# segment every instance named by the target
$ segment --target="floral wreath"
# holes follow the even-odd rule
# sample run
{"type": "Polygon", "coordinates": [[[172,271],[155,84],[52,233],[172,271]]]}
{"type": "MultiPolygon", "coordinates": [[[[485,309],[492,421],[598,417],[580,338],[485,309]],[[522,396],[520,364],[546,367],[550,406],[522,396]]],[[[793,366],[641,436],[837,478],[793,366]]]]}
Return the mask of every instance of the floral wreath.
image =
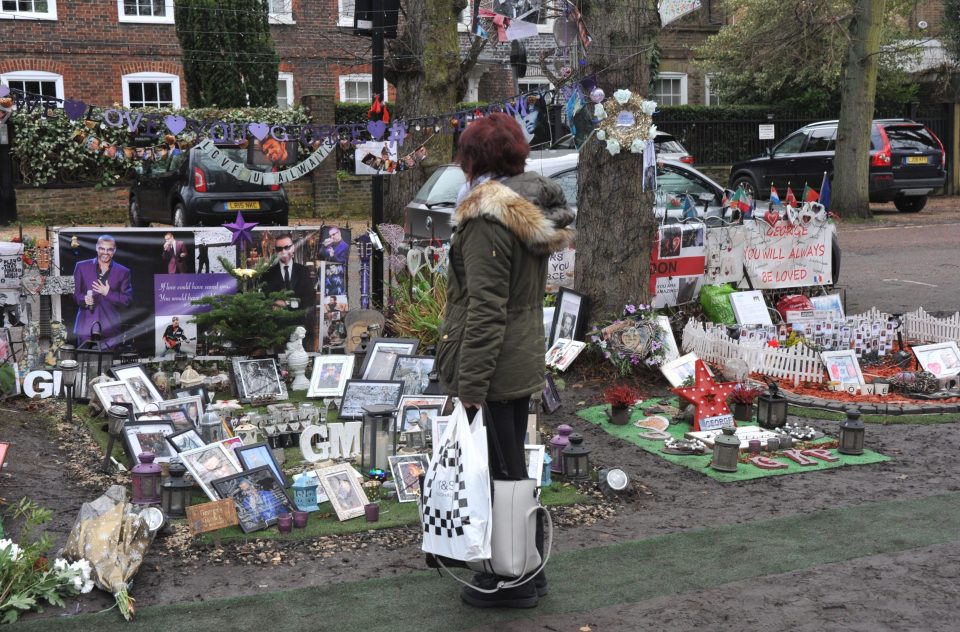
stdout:
{"type": "Polygon", "coordinates": [[[612,155],[618,155],[624,147],[628,147],[631,152],[637,154],[642,153],[647,142],[655,138],[658,129],[653,123],[652,116],[657,106],[656,102],[648,100],[625,89],[615,91],[613,97],[595,105],[593,115],[599,122],[596,133],[597,140],[606,141],[606,150],[612,155]]]}

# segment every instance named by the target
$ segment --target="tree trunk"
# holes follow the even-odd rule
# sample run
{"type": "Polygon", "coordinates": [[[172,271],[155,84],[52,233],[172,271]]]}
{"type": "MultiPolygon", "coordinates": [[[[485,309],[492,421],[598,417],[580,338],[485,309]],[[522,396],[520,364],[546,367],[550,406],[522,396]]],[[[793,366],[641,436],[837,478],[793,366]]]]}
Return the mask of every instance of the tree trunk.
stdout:
{"type": "Polygon", "coordinates": [[[834,168],[832,208],[842,216],[868,218],[872,217],[869,205],[869,157],[871,129],[875,106],[879,46],[885,10],[886,0],[857,0],[854,15],[849,27],[850,39],[847,65],[841,84],[841,109],[838,127],[834,168]]]}
{"type": "MultiPolygon", "coordinates": [[[[653,213],[654,191],[642,192],[642,155],[630,153],[626,146],[619,155],[611,156],[603,144],[592,138],[580,150],[578,185],[577,252],[575,289],[589,298],[591,321],[611,312],[620,314],[625,304],[633,302],[649,302],[649,267],[651,250],[658,222],[653,213]]],[[[659,29],[659,19],[655,0],[609,0],[601,7],[597,5],[585,18],[594,41],[587,50],[587,74],[596,73],[598,83],[608,97],[617,89],[625,88],[645,96],[650,82],[650,57],[659,29]]]]}

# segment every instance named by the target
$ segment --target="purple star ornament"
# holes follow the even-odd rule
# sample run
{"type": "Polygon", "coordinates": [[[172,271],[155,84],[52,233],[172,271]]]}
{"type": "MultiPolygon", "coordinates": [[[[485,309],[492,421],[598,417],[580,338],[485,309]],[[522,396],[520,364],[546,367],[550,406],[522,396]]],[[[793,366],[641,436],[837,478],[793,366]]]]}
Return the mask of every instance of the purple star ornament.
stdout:
{"type": "Polygon", "coordinates": [[[256,223],[247,223],[244,219],[241,213],[238,212],[237,216],[233,223],[227,223],[223,226],[232,232],[231,244],[238,244],[242,247],[253,244],[252,229],[260,224],[256,223]]]}

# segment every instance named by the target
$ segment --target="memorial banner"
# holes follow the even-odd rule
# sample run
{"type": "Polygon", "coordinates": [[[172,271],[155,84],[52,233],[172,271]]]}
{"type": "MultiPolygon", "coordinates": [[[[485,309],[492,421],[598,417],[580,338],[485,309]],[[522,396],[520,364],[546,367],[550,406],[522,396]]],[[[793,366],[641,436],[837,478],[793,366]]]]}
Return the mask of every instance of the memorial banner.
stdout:
{"type": "Polygon", "coordinates": [[[651,251],[650,276],[650,291],[655,297],[654,306],[658,308],[691,302],[697,298],[704,277],[705,261],[705,227],[702,223],[664,225],[659,228],[656,235],[656,241],[651,251]]]}
{"type": "Polygon", "coordinates": [[[776,289],[823,285],[832,284],[831,248],[834,226],[830,224],[810,225],[794,225],[782,223],[772,226],[760,221],[745,223],[744,263],[753,289],[776,289]]]}

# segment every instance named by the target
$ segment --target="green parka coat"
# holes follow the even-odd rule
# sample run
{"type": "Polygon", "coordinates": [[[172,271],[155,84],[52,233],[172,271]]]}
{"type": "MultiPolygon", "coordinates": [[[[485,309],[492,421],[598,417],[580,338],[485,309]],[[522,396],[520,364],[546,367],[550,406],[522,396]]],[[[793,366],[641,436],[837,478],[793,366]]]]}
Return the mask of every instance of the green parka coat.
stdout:
{"type": "Polygon", "coordinates": [[[543,303],[549,254],[569,246],[575,231],[567,226],[575,219],[558,184],[535,173],[524,173],[501,181],[492,180],[475,187],[459,205],[454,215],[455,228],[451,239],[446,310],[436,354],[437,375],[446,392],[471,403],[517,399],[540,391],[544,383],[544,346],[543,303]]]}

